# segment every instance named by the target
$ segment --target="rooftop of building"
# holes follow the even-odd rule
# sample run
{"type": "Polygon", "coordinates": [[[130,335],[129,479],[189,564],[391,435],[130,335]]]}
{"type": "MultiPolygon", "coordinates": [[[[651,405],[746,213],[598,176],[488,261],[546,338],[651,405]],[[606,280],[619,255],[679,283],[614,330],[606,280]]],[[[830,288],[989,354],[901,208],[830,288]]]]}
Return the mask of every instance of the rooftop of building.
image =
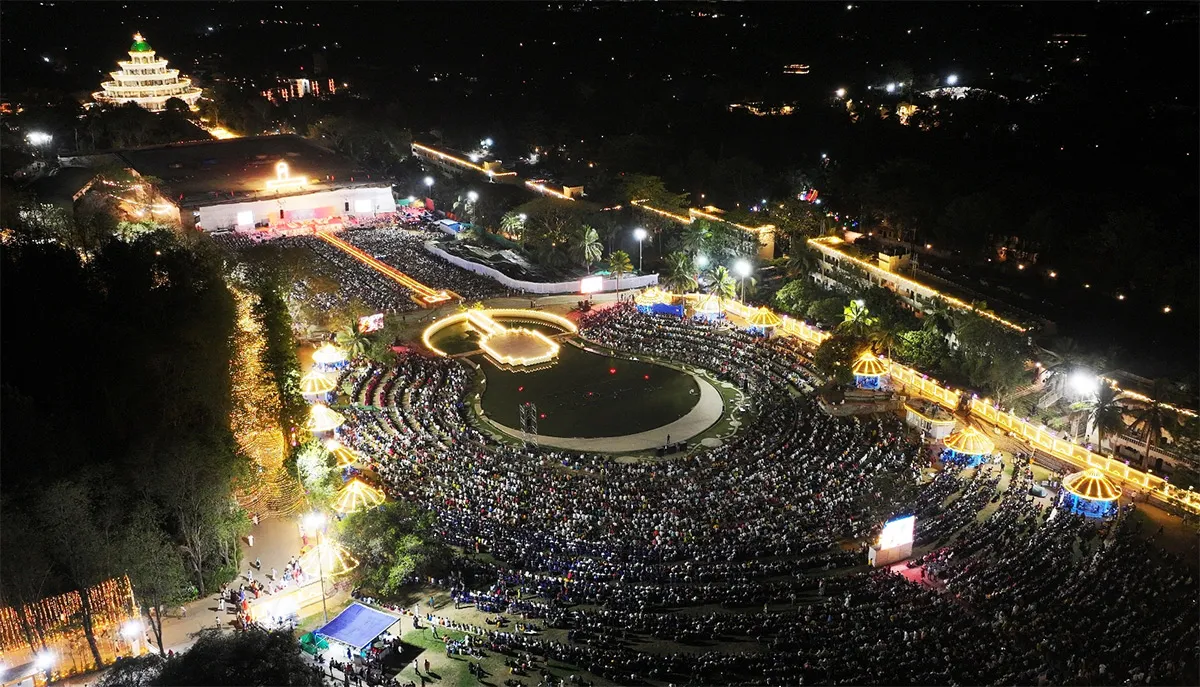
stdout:
{"type": "Polygon", "coordinates": [[[167,197],[181,206],[195,206],[249,200],[378,183],[384,180],[359,172],[351,161],[307,139],[293,135],[273,135],[208,141],[178,143],[116,151],[116,155],[128,166],[142,175],[161,179],[167,197]],[[268,182],[277,179],[279,162],[286,162],[289,177],[305,180],[303,184],[283,185],[278,192],[268,186],[268,182]]]}

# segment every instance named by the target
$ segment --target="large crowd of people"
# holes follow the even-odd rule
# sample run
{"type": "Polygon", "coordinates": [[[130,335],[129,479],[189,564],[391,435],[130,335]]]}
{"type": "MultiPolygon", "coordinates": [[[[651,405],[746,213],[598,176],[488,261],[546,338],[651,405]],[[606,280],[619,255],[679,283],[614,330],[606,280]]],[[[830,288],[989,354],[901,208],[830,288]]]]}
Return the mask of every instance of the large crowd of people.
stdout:
{"type": "Polygon", "coordinates": [[[1152,542],[1126,507],[1100,525],[1035,500],[1027,461],[928,473],[928,454],[893,417],[834,418],[819,411],[808,389],[813,382],[804,352],[789,339],[757,337],[731,327],[644,314],[626,303],[586,314],[580,333],[594,344],[698,365],[753,392],[755,420],[725,445],[669,461],[617,462],[604,457],[495,442],[477,428],[466,405],[475,370],[460,361],[408,353],[386,370],[359,362],[347,374],[355,389],[343,438],[361,451],[393,497],[414,501],[436,516],[438,536],[465,552],[452,578],[440,581],[458,606],[519,616],[542,631],[463,626],[489,651],[558,661],[622,684],[664,683],[1123,684],[1194,683],[1197,667],[1196,579],[1185,563],[1152,542]],[[864,546],[897,513],[916,514],[918,556],[907,568],[867,570],[864,546]]]}

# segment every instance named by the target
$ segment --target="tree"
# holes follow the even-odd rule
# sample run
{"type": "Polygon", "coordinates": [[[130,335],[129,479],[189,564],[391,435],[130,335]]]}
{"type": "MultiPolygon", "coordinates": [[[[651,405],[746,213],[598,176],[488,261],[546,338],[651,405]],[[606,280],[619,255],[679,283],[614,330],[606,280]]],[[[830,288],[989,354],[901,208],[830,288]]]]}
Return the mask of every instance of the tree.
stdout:
{"type": "Polygon", "coordinates": [[[413,574],[437,574],[447,566],[450,555],[448,548],[431,540],[433,518],[430,514],[421,512],[410,503],[402,501],[388,501],[377,508],[355,512],[344,519],[338,526],[340,538],[343,544],[360,563],[360,578],[364,584],[386,597],[395,595],[413,574]]]}
{"type": "Polygon", "coordinates": [[[364,354],[370,343],[369,338],[363,333],[359,329],[356,321],[349,324],[337,332],[336,339],[338,344],[345,352],[348,359],[353,360],[359,358],[364,354]]]}
{"type": "Polygon", "coordinates": [[[630,257],[625,251],[619,250],[610,253],[608,258],[609,270],[616,280],[617,284],[617,290],[620,291],[620,284],[622,276],[632,271],[632,265],[630,257]]]}
{"type": "Polygon", "coordinates": [[[137,505],[127,522],[121,549],[122,565],[132,584],[134,595],[140,605],[143,617],[147,618],[159,649],[160,656],[167,652],[163,642],[163,620],[160,610],[183,602],[187,597],[187,579],[177,547],[170,541],[160,526],[161,517],[151,502],[145,501],[137,505]]]}
{"type": "Polygon", "coordinates": [[[293,685],[319,687],[324,683],[321,674],[301,653],[292,632],[285,630],[270,631],[254,625],[235,633],[226,633],[212,627],[201,630],[195,643],[191,648],[164,664],[153,684],[162,686],[239,685],[293,685]]]}
{"type": "Polygon", "coordinates": [[[589,225],[583,224],[576,229],[571,239],[571,251],[584,266],[588,273],[590,273],[590,265],[601,258],[603,248],[596,230],[589,225]]]}
{"type": "Polygon", "coordinates": [[[865,341],[860,337],[850,333],[838,332],[818,345],[813,357],[813,364],[820,371],[829,377],[837,384],[846,384],[853,381],[852,364],[865,347],[865,341]]]}
{"type": "Polygon", "coordinates": [[[843,318],[846,299],[844,296],[834,296],[816,301],[809,306],[807,313],[808,318],[822,325],[828,325],[840,322],[843,318]]]}
{"type": "Polygon", "coordinates": [[[899,360],[918,369],[937,374],[942,370],[950,355],[950,349],[945,337],[932,326],[928,324],[920,329],[905,332],[899,335],[894,347],[895,354],[899,360]]]}
{"type": "Polygon", "coordinates": [[[621,189],[621,196],[623,201],[630,202],[635,200],[644,201],[657,208],[673,212],[682,212],[686,210],[689,204],[689,194],[685,193],[676,194],[668,191],[662,179],[656,176],[641,174],[631,174],[626,177],[621,189]]]}
{"type": "Polygon", "coordinates": [[[105,671],[99,680],[95,683],[96,687],[151,687],[159,676],[166,661],[164,652],[159,654],[149,653],[141,656],[121,659],[105,671]]]}
{"type": "Polygon", "coordinates": [[[844,320],[837,326],[837,330],[859,338],[865,338],[878,324],[878,319],[870,316],[869,311],[861,300],[852,300],[844,309],[844,320]]]}
{"type": "Polygon", "coordinates": [[[1157,445],[1164,433],[1173,434],[1179,431],[1177,412],[1167,407],[1165,399],[1168,391],[1168,382],[1164,379],[1156,379],[1148,401],[1129,399],[1128,403],[1133,407],[1131,428],[1144,436],[1143,467],[1149,466],[1151,448],[1157,445]]]}
{"type": "Polygon", "coordinates": [[[679,237],[679,246],[681,250],[692,256],[707,253],[712,236],[711,223],[701,218],[684,227],[679,237]]]}
{"type": "Polygon", "coordinates": [[[296,453],[297,470],[302,483],[308,493],[310,500],[317,509],[334,501],[337,486],[340,481],[339,473],[336,467],[336,460],[320,441],[310,440],[299,447],[296,453]]]}
{"type": "Polygon", "coordinates": [[[103,667],[103,662],[96,639],[92,617],[90,588],[106,579],[113,570],[106,563],[106,553],[96,517],[92,495],[84,482],[61,481],[49,486],[36,505],[41,534],[47,545],[49,553],[66,576],[69,585],[78,591],[81,603],[80,616],[83,628],[96,668],[103,667]]]}
{"type": "Polygon", "coordinates": [[[1112,385],[1102,382],[1096,395],[1091,399],[1077,402],[1071,405],[1071,410],[1083,412],[1089,428],[1097,433],[1097,446],[1100,453],[1104,452],[1104,438],[1106,433],[1118,433],[1126,427],[1123,416],[1125,409],[1124,403],[1119,399],[1119,393],[1112,385]]]}
{"type": "Polygon", "coordinates": [[[677,293],[687,293],[695,290],[698,284],[694,265],[690,256],[684,252],[674,252],[666,256],[664,273],[662,279],[663,284],[671,291],[677,293]]]}
{"type": "Polygon", "coordinates": [[[525,222],[521,215],[515,212],[507,212],[500,218],[500,229],[503,234],[512,239],[518,242],[522,241],[524,232],[525,222]]]}
{"type": "Polygon", "coordinates": [[[718,302],[722,304],[725,299],[732,299],[736,297],[737,284],[737,280],[731,275],[726,267],[722,265],[718,265],[709,270],[707,274],[708,282],[706,286],[706,293],[718,296],[718,302]]]}
{"type": "Polygon", "coordinates": [[[805,242],[791,244],[788,253],[785,257],[783,263],[784,273],[791,278],[807,278],[816,271],[819,260],[818,254],[805,242]]]}

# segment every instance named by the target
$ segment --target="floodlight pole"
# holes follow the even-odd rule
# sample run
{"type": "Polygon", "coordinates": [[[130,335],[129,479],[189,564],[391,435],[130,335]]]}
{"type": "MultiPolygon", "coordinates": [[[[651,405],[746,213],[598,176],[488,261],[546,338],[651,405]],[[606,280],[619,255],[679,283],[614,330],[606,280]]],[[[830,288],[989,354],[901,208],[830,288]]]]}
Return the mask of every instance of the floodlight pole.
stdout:
{"type": "Polygon", "coordinates": [[[317,548],[318,550],[317,555],[318,561],[319,581],[321,593],[323,616],[323,623],[328,624],[327,604],[325,590],[324,586],[322,546],[323,539],[322,530],[318,528],[317,535],[317,548]]]}

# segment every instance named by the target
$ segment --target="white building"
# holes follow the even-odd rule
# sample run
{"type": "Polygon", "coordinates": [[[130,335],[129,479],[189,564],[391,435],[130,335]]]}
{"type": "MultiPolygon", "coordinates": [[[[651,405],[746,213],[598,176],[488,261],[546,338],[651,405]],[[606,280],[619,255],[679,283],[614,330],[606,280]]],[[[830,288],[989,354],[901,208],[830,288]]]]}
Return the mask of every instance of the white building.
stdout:
{"type": "Polygon", "coordinates": [[[155,52],[139,33],[134,35],[134,41],[128,53],[130,61],[118,61],[121,71],[110,73],[112,80],[101,83],[103,90],[92,94],[97,102],[109,104],[122,104],[132,102],[150,111],[162,111],[170,98],[178,98],[193,108],[201,94],[201,89],[192,86],[189,78],[179,76],[179,70],[167,68],[167,60],[157,57],[155,52]]]}
{"type": "Polygon", "coordinates": [[[270,228],[280,230],[315,224],[369,219],[397,211],[390,181],[357,171],[352,162],[313,142],[295,135],[278,135],[162,145],[114,152],[122,165],[140,175],[160,179],[163,196],[178,212],[181,226],[211,232],[270,228]]]}

